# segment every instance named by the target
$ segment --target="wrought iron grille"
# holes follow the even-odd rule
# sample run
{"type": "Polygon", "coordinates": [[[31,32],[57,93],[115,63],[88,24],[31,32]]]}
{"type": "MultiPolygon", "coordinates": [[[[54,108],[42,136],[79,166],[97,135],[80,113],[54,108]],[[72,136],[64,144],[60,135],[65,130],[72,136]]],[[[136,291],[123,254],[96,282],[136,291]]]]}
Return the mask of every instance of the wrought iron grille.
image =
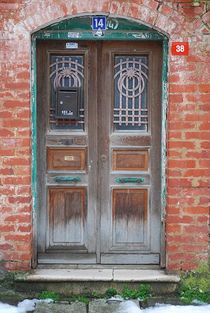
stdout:
{"type": "Polygon", "coordinates": [[[83,56],[63,56],[51,55],[50,62],[50,83],[51,87],[50,104],[50,125],[51,129],[84,129],[84,63],[83,56]],[[59,119],[55,118],[56,108],[55,102],[56,100],[56,90],[61,87],[80,87],[81,91],[81,101],[79,111],[79,120],[59,119]]]}
{"type": "Polygon", "coordinates": [[[114,65],[114,119],[113,119],[115,130],[135,130],[148,131],[148,111],[147,96],[148,74],[148,56],[115,56],[114,65]]]}

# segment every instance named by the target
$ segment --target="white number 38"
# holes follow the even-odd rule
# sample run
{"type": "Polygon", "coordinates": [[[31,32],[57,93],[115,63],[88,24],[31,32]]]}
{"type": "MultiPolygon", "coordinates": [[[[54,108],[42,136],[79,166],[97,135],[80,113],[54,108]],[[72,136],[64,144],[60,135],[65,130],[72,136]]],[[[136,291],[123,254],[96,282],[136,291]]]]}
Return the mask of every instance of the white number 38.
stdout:
{"type": "Polygon", "coordinates": [[[184,52],[185,50],[185,46],[183,45],[176,45],[176,52],[184,52]]]}

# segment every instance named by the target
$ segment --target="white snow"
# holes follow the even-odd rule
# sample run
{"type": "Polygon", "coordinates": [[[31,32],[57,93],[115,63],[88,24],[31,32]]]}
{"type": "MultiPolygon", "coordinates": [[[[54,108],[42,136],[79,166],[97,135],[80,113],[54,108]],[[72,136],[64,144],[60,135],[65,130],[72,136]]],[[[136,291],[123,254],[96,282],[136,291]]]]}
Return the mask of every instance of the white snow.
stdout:
{"type": "Polygon", "coordinates": [[[140,313],[210,313],[210,305],[201,305],[197,306],[189,305],[185,306],[177,305],[167,305],[159,304],[154,307],[146,309],[145,309],[140,313]]]}
{"type": "Polygon", "coordinates": [[[175,305],[157,304],[153,307],[152,307],[145,309],[141,309],[132,301],[125,301],[120,304],[120,307],[117,313],[210,313],[210,305],[196,305],[198,306],[192,305],[183,306],[179,305],[175,305]]]}
{"type": "MultiPolygon", "coordinates": [[[[210,313],[210,304],[208,305],[199,305],[195,306],[191,305],[185,306],[176,305],[157,304],[153,307],[152,307],[145,309],[140,309],[134,302],[129,300],[130,301],[123,301],[120,305],[119,309],[117,313],[210,313]]],[[[17,304],[19,305],[15,306],[14,306],[0,302],[0,313],[27,313],[34,310],[36,303],[42,301],[47,302],[51,302],[53,301],[49,299],[43,300],[36,300],[38,299],[28,300],[27,299],[17,304]]]]}
{"type": "Polygon", "coordinates": [[[17,306],[14,306],[0,302],[0,313],[26,313],[31,312],[35,310],[35,307],[36,303],[41,302],[45,302],[49,303],[54,301],[50,299],[41,300],[35,299],[30,300],[26,299],[21,302],[19,302],[17,306]]]}

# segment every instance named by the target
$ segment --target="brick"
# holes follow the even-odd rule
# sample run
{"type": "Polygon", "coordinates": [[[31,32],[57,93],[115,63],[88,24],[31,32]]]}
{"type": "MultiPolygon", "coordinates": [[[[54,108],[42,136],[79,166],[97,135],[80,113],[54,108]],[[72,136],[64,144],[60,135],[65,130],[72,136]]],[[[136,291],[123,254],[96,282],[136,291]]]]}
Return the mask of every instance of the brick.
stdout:
{"type": "Polygon", "coordinates": [[[199,86],[199,91],[203,93],[210,93],[210,84],[204,84],[199,86]]]}
{"type": "Polygon", "coordinates": [[[183,208],[183,213],[196,215],[201,214],[201,215],[205,214],[208,215],[209,213],[209,208],[207,207],[197,206],[193,206],[195,207],[189,207],[183,208]]]}
{"type": "Polygon", "coordinates": [[[208,235],[208,225],[203,226],[193,225],[187,225],[189,226],[184,225],[183,226],[185,230],[188,234],[193,233],[198,235],[200,233],[206,234],[207,237],[208,235]]]}
{"type": "Polygon", "coordinates": [[[30,161],[29,159],[25,159],[16,157],[13,158],[12,156],[11,158],[9,158],[5,160],[4,160],[3,164],[7,166],[9,165],[16,166],[25,165],[23,166],[30,165],[30,161]]]}
{"type": "Polygon", "coordinates": [[[18,226],[17,231],[21,232],[22,233],[30,233],[32,229],[32,226],[30,225],[23,226],[22,224],[22,226],[18,226]]]}
{"type": "Polygon", "coordinates": [[[190,139],[194,140],[196,139],[205,140],[210,138],[210,133],[208,132],[192,132],[194,131],[190,132],[189,131],[185,133],[185,137],[186,139],[190,139]]]}
{"type": "Polygon", "coordinates": [[[203,141],[205,142],[201,142],[200,146],[202,147],[200,148],[206,149],[210,149],[210,141],[203,141]]]}
{"type": "Polygon", "coordinates": [[[199,160],[199,165],[201,168],[205,168],[209,169],[210,167],[210,160],[199,160]]]}
{"type": "Polygon", "coordinates": [[[207,176],[210,177],[210,170],[202,169],[198,168],[200,169],[194,169],[186,170],[183,175],[186,177],[203,177],[207,176]]]}
{"type": "Polygon", "coordinates": [[[180,233],[181,233],[181,225],[176,224],[172,224],[171,222],[171,225],[167,219],[167,221],[166,230],[172,234],[173,233],[177,233],[175,234],[180,233]]]}
{"type": "Polygon", "coordinates": [[[15,226],[13,225],[0,225],[0,232],[4,233],[3,232],[5,233],[10,232],[14,232],[15,230],[15,226]]]}
{"type": "Polygon", "coordinates": [[[169,124],[169,129],[172,130],[178,130],[189,129],[193,129],[195,128],[195,124],[191,122],[183,122],[179,120],[180,121],[174,122],[176,121],[170,121],[169,124]]]}
{"type": "Polygon", "coordinates": [[[170,215],[168,216],[167,217],[167,223],[176,223],[178,224],[179,222],[180,226],[182,224],[189,224],[193,221],[193,217],[191,216],[180,216],[170,215]]]}
{"type": "Polygon", "coordinates": [[[8,100],[4,102],[4,108],[11,109],[17,108],[21,108],[27,105],[28,103],[28,102],[16,100],[8,100]]]}
{"type": "Polygon", "coordinates": [[[181,94],[170,94],[169,97],[169,102],[172,103],[172,102],[175,103],[182,103],[183,101],[183,95],[181,94]]]}
{"type": "Polygon", "coordinates": [[[169,167],[174,168],[195,168],[196,165],[196,161],[194,160],[169,160],[168,165],[169,167]]]}
{"type": "Polygon", "coordinates": [[[5,129],[7,128],[3,128],[1,129],[0,130],[0,137],[4,138],[5,137],[10,137],[14,136],[14,132],[11,130],[5,129]]]}
{"type": "Polygon", "coordinates": [[[26,89],[24,90],[29,90],[30,86],[29,82],[9,82],[5,83],[5,88],[13,90],[21,90],[26,89]]]}
{"type": "Polygon", "coordinates": [[[21,235],[17,234],[12,234],[8,235],[5,235],[5,240],[9,241],[20,242],[22,241],[27,242],[31,240],[31,235],[26,234],[22,235],[21,233],[21,235]]]}
{"type": "Polygon", "coordinates": [[[30,196],[26,197],[20,196],[16,196],[18,197],[8,197],[8,203],[14,204],[13,203],[19,204],[17,203],[25,204],[30,203],[31,199],[31,198],[30,196]]]}
{"type": "Polygon", "coordinates": [[[28,80],[30,79],[30,72],[26,72],[25,70],[25,72],[21,72],[17,74],[17,79],[21,79],[28,80]]]}
{"type": "Polygon", "coordinates": [[[178,149],[183,148],[190,149],[194,149],[195,145],[195,143],[194,142],[184,141],[172,141],[170,142],[169,143],[169,149],[178,149]]]}
{"type": "Polygon", "coordinates": [[[10,222],[25,223],[30,223],[31,221],[31,215],[27,214],[20,215],[16,214],[17,215],[12,215],[7,217],[6,219],[5,217],[5,222],[10,222]]]}
{"type": "MultiPolygon", "coordinates": [[[[200,124],[199,127],[200,130],[205,130],[203,131],[207,130],[210,130],[210,122],[204,122],[200,124]]],[[[208,115],[207,118],[209,118],[208,115]]]]}
{"type": "Polygon", "coordinates": [[[185,85],[181,84],[183,85],[175,84],[170,84],[169,87],[169,92],[172,93],[181,93],[179,92],[187,93],[196,92],[197,90],[197,86],[195,85],[185,85]]]}
{"type": "Polygon", "coordinates": [[[201,102],[209,104],[210,102],[210,96],[207,94],[201,94],[200,93],[199,98],[201,102]]]}
{"type": "Polygon", "coordinates": [[[0,243],[0,251],[5,251],[3,250],[8,251],[8,250],[11,251],[13,247],[12,246],[11,244],[5,243],[0,243]]]}
{"type": "Polygon", "coordinates": [[[3,122],[3,126],[8,128],[12,128],[16,127],[17,128],[21,128],[30,127],[30,121],[28,120],[19,119],[15,119],[13,120],[6,120],[3,122]]]}

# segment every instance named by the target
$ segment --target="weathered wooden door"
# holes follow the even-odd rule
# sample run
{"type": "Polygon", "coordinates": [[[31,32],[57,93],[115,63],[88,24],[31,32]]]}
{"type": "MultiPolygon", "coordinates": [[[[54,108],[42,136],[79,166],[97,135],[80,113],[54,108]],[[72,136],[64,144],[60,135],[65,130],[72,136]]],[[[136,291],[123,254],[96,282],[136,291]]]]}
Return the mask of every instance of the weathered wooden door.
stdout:
{"type": "Polygon", "coordinates": [[[161,79],[161,44],[153,42],[96,42],[80,41],[69,44],[63,41],[39,41],[37,47],[37,56],[38,110],[37,118],[38,142],[38,172],[39,180],[38,197],[39,201],[38,234],[38,263],[82,263],[123,264],[160,264],[160,124],[161,116],[160,101],[161,79]]]}

